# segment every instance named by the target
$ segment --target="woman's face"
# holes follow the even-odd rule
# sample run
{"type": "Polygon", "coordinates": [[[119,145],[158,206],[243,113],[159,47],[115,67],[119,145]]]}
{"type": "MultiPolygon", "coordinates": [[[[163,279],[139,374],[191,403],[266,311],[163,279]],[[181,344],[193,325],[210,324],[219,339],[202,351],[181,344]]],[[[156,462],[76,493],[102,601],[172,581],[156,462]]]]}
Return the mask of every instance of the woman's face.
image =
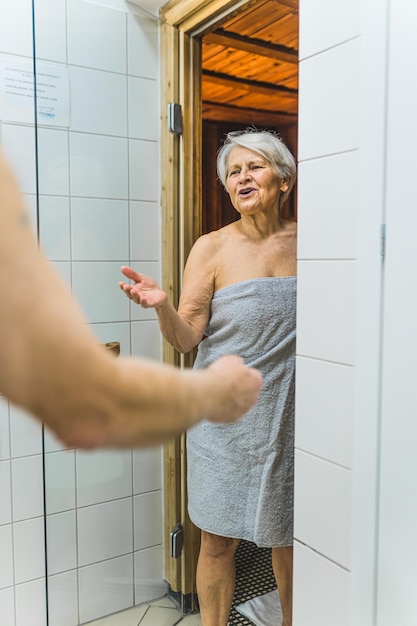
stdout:
{"type": "Polygon", "coordinates": [[[236,146],[229,154],[226,186],[232,203],[235,209],[243,215],[253,215],[257,213],[265,213],[272,212],[277,216],[278,203],[280,192],[288,190],[288,183],[280,179],[276,171],[263,156],[249,149],[236,146]]]}

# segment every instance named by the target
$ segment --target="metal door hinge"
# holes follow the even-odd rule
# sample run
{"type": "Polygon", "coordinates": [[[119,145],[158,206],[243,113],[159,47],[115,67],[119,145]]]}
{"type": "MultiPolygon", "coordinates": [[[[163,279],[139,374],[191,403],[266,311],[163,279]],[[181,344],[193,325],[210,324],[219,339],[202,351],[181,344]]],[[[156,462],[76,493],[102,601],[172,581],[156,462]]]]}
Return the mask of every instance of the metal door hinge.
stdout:
{"type": "Polygon", "coordinates": [[[177,135],[181,135],[183,130],[182,119],[182,112],[181,105],[177,103],[168,103],[168,128],[169,132],[177,135]]]}
{"type": "Polygon", "coordinates": [[[382,224],[381,225],[381,234],[380,253],[382,259],[386,258],[385,257],[386,245],[386,224],[384,223],[382,224]]]}
{"type": "Polygon", "coordinates": [[[184,539],[184,532],[182,524],[178,523],[176,527],[170,532],[170,556],[173,558],[177,558],[181,556],[184,539]]]}

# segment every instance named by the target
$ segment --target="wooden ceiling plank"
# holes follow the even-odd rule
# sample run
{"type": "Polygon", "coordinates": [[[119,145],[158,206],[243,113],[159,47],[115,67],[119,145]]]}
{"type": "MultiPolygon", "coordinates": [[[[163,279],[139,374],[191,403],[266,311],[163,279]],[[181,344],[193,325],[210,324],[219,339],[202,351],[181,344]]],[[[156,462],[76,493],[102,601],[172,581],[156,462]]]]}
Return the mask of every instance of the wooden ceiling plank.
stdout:
{"type": "Polygon", "coordinates": [[[269,94],[284,93],[289,97],[298,98],[298,91],[295,89],[288,88],[281,85],[238,78],[238,77],[213,72],[203,69],[202,76],[203,81],[211,82],[241,89],[248,91],[255,91],[259,93],[269,94]]]}
{"type": "Polygon", "coordinates": [[[299,0],[273,0],[278,3],[277,4],[286,6],[298,12],[298,10],[299,0]]]}
{"type": "Polygon", "coordinates": [[[275,111],[264,110],[257,108],[241,107],[213,102],[203,102],[202,114],[204,119],[237,122],[235,123],[262,124],[266,126],[289,124],[298,118],[296,114],[289,114],[285,111],[273,110],[275,111]]]}
{"type": "Polygon", "coordinates": [[[208,34],[204,38],[204,42],[212,44],[219,45],[270,58],[283,62],[297,64],[298,62],[298,53],[294,50],[278,44],[273,44],[260,39],[244,37],[240,35],[220,29],[208,34]]]}

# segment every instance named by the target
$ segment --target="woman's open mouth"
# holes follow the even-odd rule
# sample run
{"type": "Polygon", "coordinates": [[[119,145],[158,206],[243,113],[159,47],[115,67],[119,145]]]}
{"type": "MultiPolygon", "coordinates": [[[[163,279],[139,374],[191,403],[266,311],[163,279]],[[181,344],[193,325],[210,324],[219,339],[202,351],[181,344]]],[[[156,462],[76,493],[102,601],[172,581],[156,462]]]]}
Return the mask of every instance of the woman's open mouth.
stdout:
{"type": "Polygon", "coordinates": [[[253,188],[243,188],[245,189],[241,189],[238,193],[239,197],[246,197],[252,194],[256,190],[253,188]]]}

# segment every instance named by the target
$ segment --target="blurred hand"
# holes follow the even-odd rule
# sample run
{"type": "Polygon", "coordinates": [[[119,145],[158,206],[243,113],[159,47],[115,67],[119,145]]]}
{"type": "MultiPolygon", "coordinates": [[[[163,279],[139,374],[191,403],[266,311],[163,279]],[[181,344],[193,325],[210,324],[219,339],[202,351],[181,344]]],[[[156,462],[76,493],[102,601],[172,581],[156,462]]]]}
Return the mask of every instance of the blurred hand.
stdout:
{"type": "Polygon", "coordinates": [[[209,421],[220,422],[231,422],[235,421],[245,414],[257,401],[262,384],[262,377],[259,371],[246,366],[240,357],[230,355],[222,357],[215,362],[204,371],[212,374],[215,383],[209,401],[209,411],[206,417],[209,421]]]}

